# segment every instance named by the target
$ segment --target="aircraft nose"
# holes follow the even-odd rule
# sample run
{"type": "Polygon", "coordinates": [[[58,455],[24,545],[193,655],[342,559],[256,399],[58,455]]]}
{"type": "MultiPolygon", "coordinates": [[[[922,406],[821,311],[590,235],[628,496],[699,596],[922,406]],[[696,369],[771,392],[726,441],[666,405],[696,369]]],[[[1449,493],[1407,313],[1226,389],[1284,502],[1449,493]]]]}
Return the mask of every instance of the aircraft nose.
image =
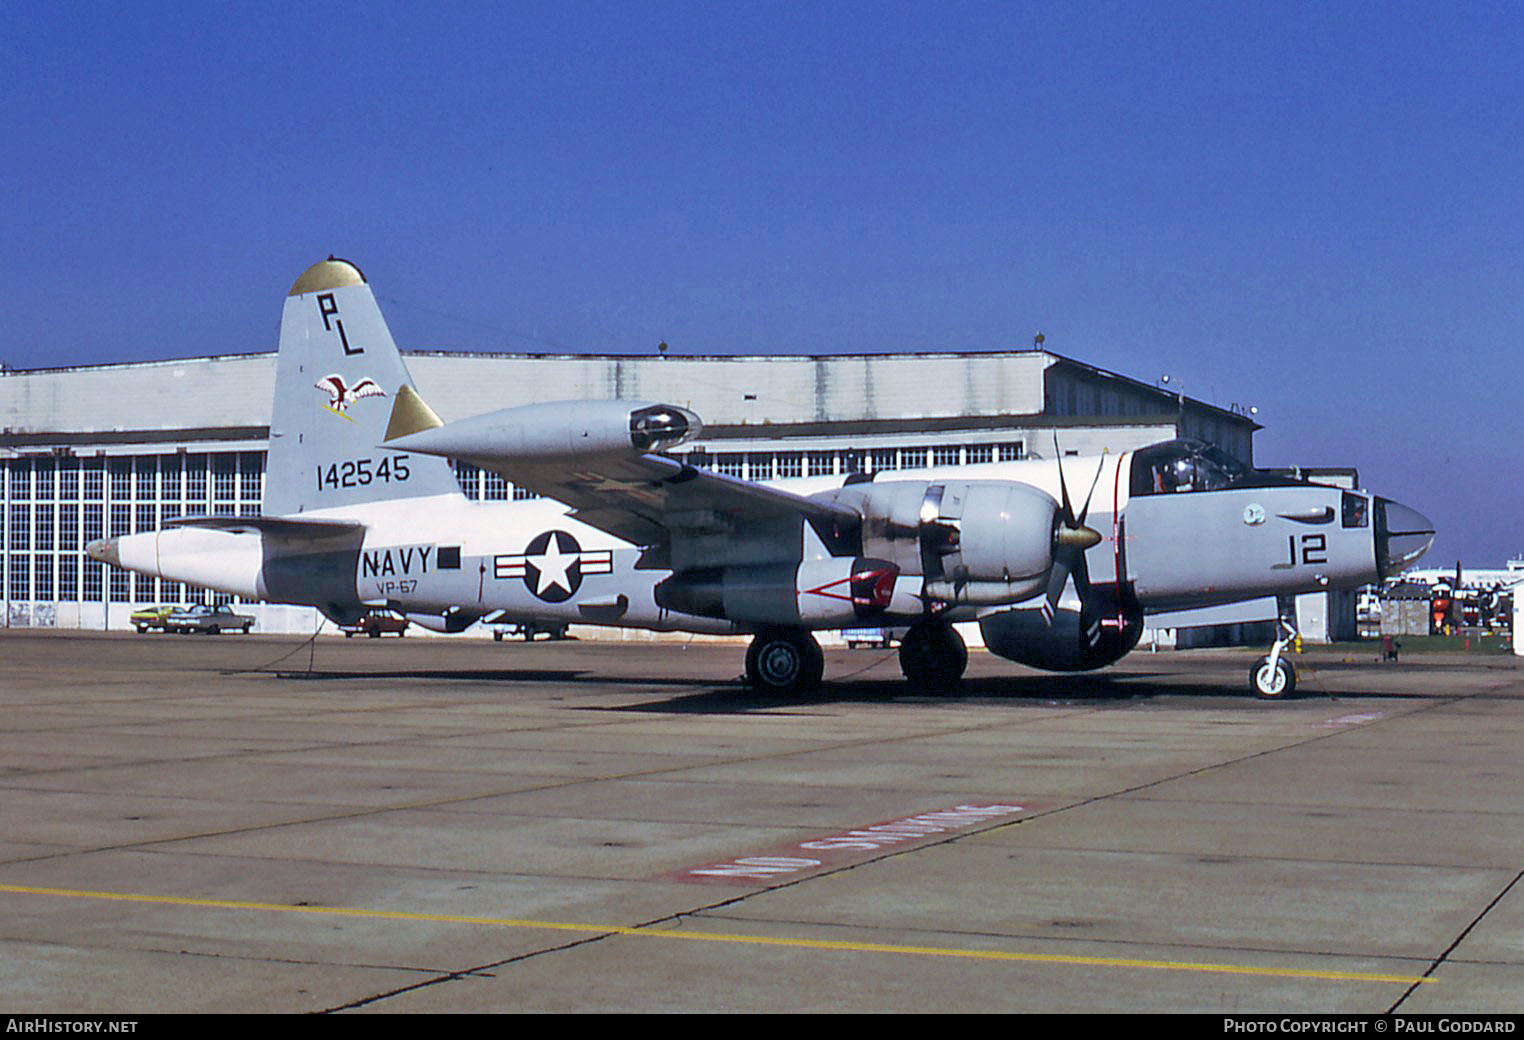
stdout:
{"type": "Polygon", "coordinates": [[[1391,500],[1377,497],[1376,502],[1376,542],[1378,570],[1382,578],[1399,573],[1423,556],[1432,545],[1435,535],[1434,525],[1429,519],[1411,508],[1391,500]]]}
{"type": "Polygon", "coordinates": [[[85,547],[86,554],[91,558],[115,566],[120,566],[119,542],[115,539],[106,539],[90,541],[85,547]]]}

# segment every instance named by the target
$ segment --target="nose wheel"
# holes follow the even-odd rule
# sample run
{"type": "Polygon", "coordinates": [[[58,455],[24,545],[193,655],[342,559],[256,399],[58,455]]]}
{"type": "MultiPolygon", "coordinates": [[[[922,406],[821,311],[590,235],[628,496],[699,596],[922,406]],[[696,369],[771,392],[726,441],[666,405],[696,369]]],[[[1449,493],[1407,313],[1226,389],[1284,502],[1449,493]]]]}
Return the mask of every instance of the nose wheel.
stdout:
{"type": "Polygon", "coordinates": [[[955,686],[960,680],[967,666],[968,656],[966,645],[961,637],[951,626],[922,622],[911,627],[902,639],[899,654],[902,671],[906,678],[913,686],[934,689],[955,686]]]}
{"type": "Polygon", "coordinates": [[[746,674],[748,683],[756,691],[767,696],[787,696],[818,687],[823,675],[824,657],[819,644],[809,632],[795,629],[770,629],[757,634],[750,645],[746,657],[746,674]]]}
{"type": "Polygon", "coordinates": [[[1299,637],[1296,627],[1283,612],[1279,620],[1280,635],[1273,645],[1270,653],[1258,659],[1250,669],[1249,680],[1251,689],[1258,698],[1272,700],[1289,698],[1295,690],[1297,678],[1296,670],[1290,659],[1284,655],[1285,648],[1299,637]]]}

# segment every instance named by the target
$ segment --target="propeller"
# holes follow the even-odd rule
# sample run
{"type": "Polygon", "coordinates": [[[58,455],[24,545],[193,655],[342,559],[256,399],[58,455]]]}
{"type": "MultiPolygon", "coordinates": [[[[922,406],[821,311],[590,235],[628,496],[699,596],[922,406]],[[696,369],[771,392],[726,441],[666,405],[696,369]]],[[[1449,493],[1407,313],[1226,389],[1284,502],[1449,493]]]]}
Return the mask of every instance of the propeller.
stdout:
{"type": "Polygon", "coordinates": [[[1055,457],[1058,463],[1061,500],[1053,537],[1054,550],[1047,594],[1048,613],[1050,617],[1057,606],[1065,587],[1072,575],[1082,605],[1086,602],[1089,590],[1088,569],[1084,552],[1102,540],[1102,534],[1084,524],[1092,498],[1105,464],[1103,455],[1080,512],[1075,514],[1064,474],[1063,457],[1055,431],[1054,436],[1055,457]]]}

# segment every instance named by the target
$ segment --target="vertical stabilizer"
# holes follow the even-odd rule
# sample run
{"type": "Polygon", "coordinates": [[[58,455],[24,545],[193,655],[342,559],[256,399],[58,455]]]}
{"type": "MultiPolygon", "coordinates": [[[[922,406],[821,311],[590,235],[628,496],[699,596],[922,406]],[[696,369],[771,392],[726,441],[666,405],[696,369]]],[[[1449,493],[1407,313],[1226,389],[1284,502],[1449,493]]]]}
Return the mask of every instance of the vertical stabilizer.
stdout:
{"type": "Polygon", "coordinates": [[[281,328],[267,470],[264,513],[278,516],[377,501],[460,493],[449,463],[440,458],[381,449],[397,395],[413,399],[410,377],[363,274],[350,262],[332,258],[309,267],[293,285],[285,304],[281,328]]]}

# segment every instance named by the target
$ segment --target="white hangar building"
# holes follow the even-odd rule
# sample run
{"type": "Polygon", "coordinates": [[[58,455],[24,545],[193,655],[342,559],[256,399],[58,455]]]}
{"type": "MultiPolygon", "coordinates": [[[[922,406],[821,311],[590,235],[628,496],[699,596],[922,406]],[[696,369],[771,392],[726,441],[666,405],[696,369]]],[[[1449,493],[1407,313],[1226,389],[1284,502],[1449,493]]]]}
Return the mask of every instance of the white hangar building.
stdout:
{"type": "MultiPolygon", "coordinates": [[[[992,461],[1053,453],[1055,433],[1064,454],[1114,453],[1181,436],[1211,441],[1249,463],[1258,424],[1249,417],[1042,350],[1000,352],[755,357],[595,356],[405,352],[418,391],[446,421],[515,405],[576,398],[646,399],[682,405],[705,421],[703,439],[685,449],[691,462],[755,480],[992,461]]],[[[260,513],[276,356],[272,353],[84,367],[0,372],[0,595],[4,625],[126,629],[131,610],[154,603],[229,602],[230,597],[108,567],[83,555],[87,541],[150,530],[179,515],[256,515],[260,513]]],[[[317,615],[308,609],[249,603],[258,631],[311,631],[317,615]]],[[[515,490],[495,475],[461,464],[456,471],[468,497],[514,498],[515,490]]]]}

